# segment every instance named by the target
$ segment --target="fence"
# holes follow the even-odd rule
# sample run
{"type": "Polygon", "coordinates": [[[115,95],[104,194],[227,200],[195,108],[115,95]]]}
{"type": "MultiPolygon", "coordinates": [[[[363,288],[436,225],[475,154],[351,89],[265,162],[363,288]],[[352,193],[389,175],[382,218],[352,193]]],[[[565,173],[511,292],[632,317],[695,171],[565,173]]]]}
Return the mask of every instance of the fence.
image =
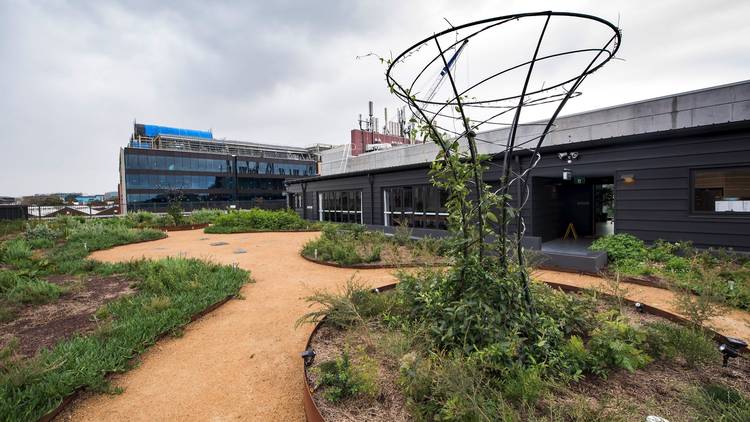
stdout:
{"type": "Polygon", "coordinates": [[[0,219],[9,220],[23,219],[27,219],[27,210],[25,206],[19,205],[0,205],[0,219]]]}
{"type": "MultiPolygon", "coordinates": [[[[33,205],[29,206],[13,206],[17,209],[12,217],[4,217],[0,209],[0,218],[28,218],[41,219],[52,218],[63,215],[78,216],[89,218],[99,218],[116,216],[120,214],[119,205],[107,206],[75,205],[44,206],[33,205]],[[25,208],[26,216],[22,215],[25,208]]],[[[188,213],[196,210],[205,209],[242,209],[259,208],[273,210],[283,209],[287,207],[286,199],[278,200],[223,201],[179,202],[183,211],[188,213]]],[[[128,205],[127,212],[147,211],[157,213],[163,213],[167,211],[170,203],[137,203],[128,205]]]]}
{"type": "Polygon", "coordinates": [[[43,206],[35,205],[31,205],[26,207],[28,218],[34,218],[39,219],[52,218],[63,215],[76,216],[80,216],[90,218],[110,217],[119,215],[119,206],[115,205],[105,206],[76,205],[43,206]]]}

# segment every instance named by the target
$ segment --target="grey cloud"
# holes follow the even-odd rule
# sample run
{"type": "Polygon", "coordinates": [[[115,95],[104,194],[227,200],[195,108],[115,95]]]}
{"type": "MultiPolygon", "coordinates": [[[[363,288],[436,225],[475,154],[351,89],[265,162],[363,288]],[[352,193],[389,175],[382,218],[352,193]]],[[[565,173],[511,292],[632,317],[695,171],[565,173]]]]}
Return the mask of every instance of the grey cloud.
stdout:
{"type": "MultiPolygon", "coordinates": [[[[444,16],[456,23],[514,12],[566,8],[620,21],[625,34],[621,58],[587,80],[583,96],[572,102],[565,112],[574,112],[747,78],[750,65],[745,49],[750,29],[744,22],[750,5],[736,2],[598,2],[591,0],[556,3],[537,1],[480,1],[468,3],[444,0],[396,1],[291,1],[215,2],[174,0],[157,2],[141,1],[52,2],[0,1],[0,87],[0,196],[57,191],[102,192],[117,188],[117,153],[130,135],[132,120],[203,129],[213,128],[216,136],[302,146],[314,142],[345,143],[368,99],[374,100],[378,109],[400,105],[386,90],[382,66],[374,59],[355,60],[355,56],[372,52],[388,56],[445,27],[444,16]]],[[[470,56],[474,67],[492,58],[470,56]]]]}

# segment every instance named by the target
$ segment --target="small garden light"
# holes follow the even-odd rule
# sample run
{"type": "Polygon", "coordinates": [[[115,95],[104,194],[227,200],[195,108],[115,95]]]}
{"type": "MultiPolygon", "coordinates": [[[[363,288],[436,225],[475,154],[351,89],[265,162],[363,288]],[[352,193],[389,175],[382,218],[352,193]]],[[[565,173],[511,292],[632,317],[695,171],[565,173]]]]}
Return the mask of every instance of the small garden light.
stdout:
{"type": "Polygon", "coordinates": [[[728,362],[730,358],[735,358],[739,356],[739,352],[731,347],[727,343],[723,343],[719,346],[719,350],[723,355],[723,362],[722,367],[728,367],[728,362]]]}
{"type": "Polygon", "coordinates": [[[740,356],[740,350],[748,346],[747,342],[741,339],[733,337],[726,337],[726,342],[722,343],[719,347],[719,351],[723,354],[723,367],[727,367],[730,358],[735,358],[740,356]]]}
{"type": "Polygon", "coordinates": [[[637,312],[642,313],[645,311],[643,304],[639,302],[636,302],[634,305],[637,312]]]}
{"type": "Polygon", "coordinates": [[[301,353],[301,357],[303,358],[304,362],[305,367],[312,365],[314,361],[316,355],[315,351],[311,348],[308,349],[301,353]]]}
{"type": "Polygon", "coordinates": [[[726,337],[726,341],[719,346],[719,350],[723,355],[723,367],[727,367],[730,358],[735,358],[740,356],[740,350],[748,346],[747,342],[741,339],[733,337],[726,337]]]}

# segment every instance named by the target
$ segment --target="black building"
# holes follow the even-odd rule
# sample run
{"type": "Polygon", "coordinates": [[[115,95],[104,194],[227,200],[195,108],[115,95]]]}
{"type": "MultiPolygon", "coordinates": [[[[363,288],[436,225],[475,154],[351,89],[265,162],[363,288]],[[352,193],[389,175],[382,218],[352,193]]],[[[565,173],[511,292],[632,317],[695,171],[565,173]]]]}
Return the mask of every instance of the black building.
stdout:
{"type": "Polygon", "coordinates": [[[123,212],[139,210],[163,211],[170,201],[180,200],[186,210],[207,207],[224,208],[230,205],[241,207],[259,206],[273,208],[285,207],[284,181],[317,174],[316,154],[307,148],[289,147],[214,139],[211,133],[207,132],[148,125],[135,124],[133,134],[127,146],[120,150],[120,201],[123,212]]]}
{"type": "MultiPolygon", "coordinates": [[[[750,81],[608,108],[559,118],[537,165],[531,174],[529,198],[523,210],[527,245],[552,254],[569,255],[582,262],[566,266],[595,271],[603,265],[601,254],[593,253],[587,248],[593,238],[610,233],[630,233],[644,240],[692,241],[697,247],[726,247],[750,252],[750,81]],[[562,238],[571,223],[580,240],[563,242],[562,238]]],[[[376,159],[367,155],[350,158],[352,171],[291,181],[288,188],[291,204],[304,218],[324,220],[357,222],[390,230],[394,225],[409,225],[416,233],[439,235],[445,226],[444,194],[430,185],[429,162],[436,152],[434,145],[412,145],[401,151],[381,151],[376,159]],[[386,153],[392,155],[394,166],[367,169],[367,162],[388,162],[386,153]]],[[[507,131],[479,133],[485,153],[489,153],[507,138],[507,131]]],[[[489,185],[498,182],[502,170],[503,156],[495,153],[491,167],[483,176],[489,185]]],[[[531,158],[528,150],[516,152],[511,162],[526,168],[531,158]]],[[[527,139],[535,136],[533,124],[525,132],[527,139]]],[[[521,193],[514,188],[511,192],[517,200],[521,193]]]]}

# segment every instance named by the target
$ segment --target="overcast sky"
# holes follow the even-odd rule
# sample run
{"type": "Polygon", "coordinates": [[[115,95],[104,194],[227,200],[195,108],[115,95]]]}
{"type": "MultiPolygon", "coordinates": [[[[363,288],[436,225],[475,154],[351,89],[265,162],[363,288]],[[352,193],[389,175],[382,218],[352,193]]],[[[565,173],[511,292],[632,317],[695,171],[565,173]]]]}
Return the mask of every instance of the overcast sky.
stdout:
{"type": "Polygon", "coordinates": [[[750,2],[726,1],[576,1],[554,2],[512,1],[353,1],[270,1],[238,2],[172,1],[72,1],[68,2],[0,0],[0,196],[65,191],[96,193],[117,190],[119,150],[131,135],[133,121],[198,129],[213,129],[215,137],[303,146],[317,142],[347,143],[358,114],[367,112],[367,100],[375,100],[377,110],[400,105],[387,91],[383,67],[376,59],[355,59],[364,53],[396,54],[420,39],[447,27],[444,16],[455,25],[478,19],[513,13],[554,9],[594,14],[619,25],[624,35],[618,58],[586,81],[582,95],[570,103],[565,112],[570,113],[747,79],[750,72],[750,2]]]}

